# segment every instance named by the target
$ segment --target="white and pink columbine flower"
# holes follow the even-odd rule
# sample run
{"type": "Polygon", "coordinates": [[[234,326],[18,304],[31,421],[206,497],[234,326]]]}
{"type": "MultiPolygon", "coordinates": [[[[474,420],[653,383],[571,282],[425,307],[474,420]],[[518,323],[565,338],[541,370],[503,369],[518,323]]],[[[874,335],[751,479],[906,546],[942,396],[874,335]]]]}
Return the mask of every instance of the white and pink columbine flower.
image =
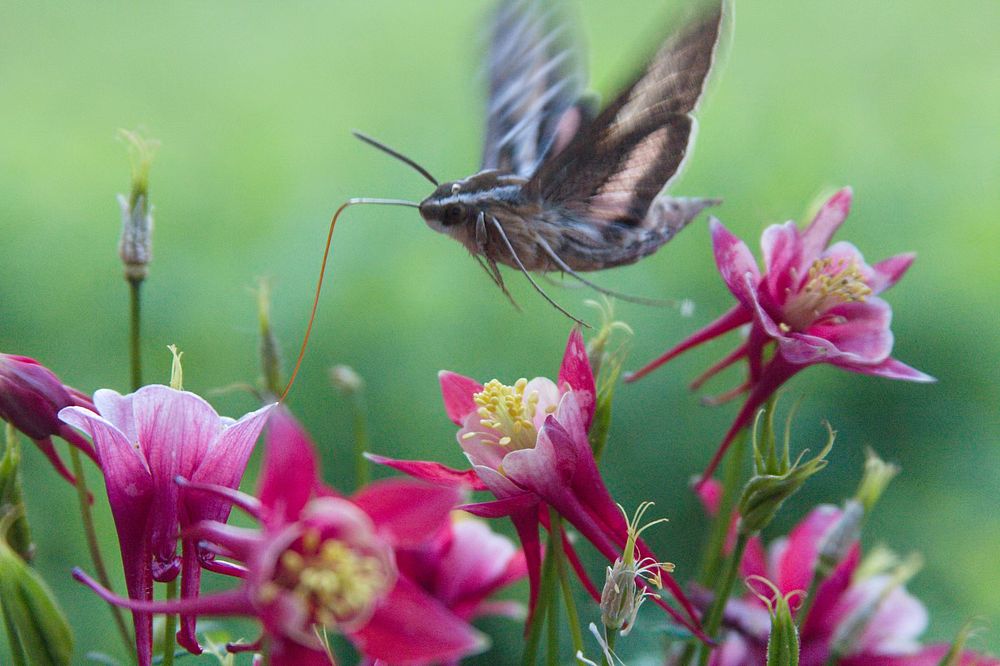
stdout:
{"type": "Polygon", "coordinates": [[[890,305],[878,295],[896,283],[913,263],[914,254],[900,254],[870,266],[856,247],[845,241],[830,244],[831,238],[847,217],[852,199],[852,191],[845,187],[829,199],[804,231],[791,221],[766,228],[761,239],[765,271],[761,272],[747,244],[730,233],[717,219],[710,223],[716,264],[726,284],[738,302],[730,311],[627,378],[629,382],[638,379],[685,351],[744,325],[751,326],[746,340],[694,382],[695,388],[719,371],[745,358],[748,364],[748,379],[726,396],[734,396],[746,392],[748,396],[704,474],[702,482],[710,476],[736,434],[749,424],[757,409],[788,379],[811,364],[827,363],[857,373],[918,382],[934,381],[931,377],[891,357],[894,338],[890,328],[892,313],[890,305]],[[766,353],[773,343],[774,354],[766,353]]]}

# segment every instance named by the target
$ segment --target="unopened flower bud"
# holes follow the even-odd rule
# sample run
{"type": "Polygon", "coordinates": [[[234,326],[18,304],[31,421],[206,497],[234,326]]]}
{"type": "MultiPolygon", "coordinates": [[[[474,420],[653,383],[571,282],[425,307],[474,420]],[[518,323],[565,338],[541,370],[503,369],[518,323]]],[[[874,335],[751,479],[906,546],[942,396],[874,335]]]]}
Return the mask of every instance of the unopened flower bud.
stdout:
{"type": "Polygon", "coordinates": [[[748,586],[755,595],[764,602],[769,612],[771,622],[771,626],[767,644],[767,666],[797,666],[799,662],[800,645],[798,631],[790,605],[789,599],[800,591],[794,591],[786,595],[782,595],[777,587],[770,581],[758,576],[751,576],[748,580],[748,586]],[[768,588],[772,594],[763,594],[753,587],[750,582],[762,584],[768,588]]]}
{"type": "Polygon", "coordinates": [[[146,138],[137,132],[120,130],[120,136],[128,143],[131,166],[131,184],[129,196],[117,195],[122,217],[122,230],[119,243],[119,255],[124,265],[126,279],[133,282],[141,282],[148,274],[148,265],[152,259],[152,237],[153,223],[152,208],[148,200],[148,179],[149,171],[155,152],[159,145],[157,141],[146,138]]]}
{"type": "Polygon", "coordinates": [[[790,460],[790,416],[785,432],[783,454],[778,457],[773,424],[774,402],[767,407],[763,430],[758,438],[757,423],[754,427],[754,454],[756,474],[747,482],[738,505],[740,517],[739,531],[747,535],[756,534],[770,523],[785,500],[797,492],[808,479],[826,466],[825,457],[833,445],[835,433],[827,423],[828,441],[818,455],[808,461],[802,462],[804,451],[793,464],[790,460]]]}
{"type": "Polygon", "coordinates": [[[259,350],[265,387],[272,395],[279,396],[282,391],[280,378],[281,372],[281,361],[277,341],[270,324],[270,286],[266,279],[261,279],[258,283],[257,297],[258,303],[258,315],[260,334],[260,346],[259,350]]]}
{"type": "Polygon", "coordinates": [[[336,365],[330,369],[329,374],[331,382],[336,389],[345,395],[352,395],[361,392],[364,388],[364,380],[354,369],[346,365],[336,365]]]}
{"type": "Polygon", "coordinates": [[[599,460],[607,442],[611,423],[614,392],[628,353],[628,341],[633,334],[632,329],[624,322],[614,318],[613,304],[605,297],[602,302],[587,300],[585,304],[600,311],[601,325],[597,332],[587,344],[587,352],[592,371],[597,379],[596,383],[595,410],[588,436],[595,458],[599,460]],[[621,332],[625,339],[610,348],[609,342],[616,332],[621,332]]]}
{"type": "Polygon", "coordinates": [[[22,488],[20,469],[21,455],[17,432],[11,424],[6,424],[6,446],[3,456],[0,460],[0,512],[15,510],[20,514],[12,521],[7,534],[7,540],[11,548],[25,561],[30,561],[34,553],[34,546],[31,539],[30,528],[23,511],[22,488]]]}
{"type": "Polygon", "coordinates": [[[865,513],[869,513],[877,502],[888,485],[900,470],[898,466],[884,461],[872,450],[867,449],[863,475],[855,497],[863,506],[865,513]]]}
{"type": "Polygon", "coordinates": [[[73,649],[73,637],[68,623],[53,594],[43,581],[8,544],[7,537],[11,526],[21,512],[19,507],[7,513],[0,521],[0,605],[3,609],[5,621],[12,632],[11,639],[17,642],[28,663],[38,666],[63,666],[71,663],[73,649]]]}

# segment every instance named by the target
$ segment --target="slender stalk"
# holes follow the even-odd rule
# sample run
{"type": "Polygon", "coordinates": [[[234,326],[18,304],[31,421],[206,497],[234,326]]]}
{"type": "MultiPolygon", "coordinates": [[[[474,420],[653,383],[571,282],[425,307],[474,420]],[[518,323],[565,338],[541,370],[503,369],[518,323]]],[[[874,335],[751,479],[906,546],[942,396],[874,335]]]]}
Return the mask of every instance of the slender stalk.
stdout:
{"type": "Polygon", "coordinates": [[[141,322],[141,302],[140,295],[142,279],[129,278],[128,282],[130,287],[130,366],[132,391],[138,390],[142,385],[141,338],[140,326],[141,322]]]}
{"type": "Polygon", "coordinates": [[[8,638],[9,647],[11,652],[13,666],[28,666],[25,653],[17,629],[5,607],[0,607],[0,612],[2,612],[5,627],[8,638]]]}
{"type": "MultiPolygon", "coordinates": [[[[743,554],[749,539],[750,535],[740,532],[733,552],[728,561],[724,576],[715,590],[713,602],[703,626],[706,635],[713,637],[719,630],[725,607],[737,577],[743,554]]],[[[700,652],[699,662],[701,666],[707,666],[713,647],[704,644],[700,652]]]]}
{"type": "Polygon", "coordinates": [[[704,555],[699,580],[705,585],[711,585],[712,581],[717,580],[724,557],[723,553],[730,526],[732,509],[737,500],[743,477],[744,453],[747,432],[745,428],[736,438],[726,464],[723,480],[723,490],[718,512],[714,519],[704,555]]]}
{"type": "Polygon", "coordinates": [[[607,655],[613,653],[618,633],[617,631],[612,631],[609,633],[606,632],[607,649],[607,654],[602,654],[602,663],[606,666],[616,666],[610,662],[607,655]]]}
{"type": "Polygon", "coordinates": [[[820,586],[826,578],[817,573],[813,577],[802,605],[796,612],[795,616],[800,630],[804,627],[820,586]]]}
{"type": "MultiPolygon", "coordinates": [[[[548,604],[547,621],[547,631],[546,666],[559,666],[559,605],[553,597],[548,604]]],[[[553,553],[553,562],[558,558],[553,553]]],[[[552,538],[548,543],[552,544],[552,538]]]]}
{"type": "Polygon", "coordinates": [[[562,540],[562,522],[560,517],[550,506],[549,511],[551,530],[549,545],[555,561],[555,566],[559,579],[563,598],[567,613],[567,618],[573,645],[573,655],[583,651],[583,638],[579,618],[574,599],[569,577],[562,540]]]}
{"type": "Polygon", "coordinates": [[[363,391],[359,390],[351,398],[353,417],[355,475],[356,491],[369,483],[369,463],[364,454],[368,449],[368,443],[366,417],[366,408],[363,391]]]}
{"type": "MultiPolygon", "coordinates": [[[[173,614],[168,614],[165,618],[163,653],[162,662],[162,666],[173,666],[174,661],[175,639],[177,616],[173,614]]],[[[177,580],[176,578],[166,583],[166,600],[174,600],[177,596],[177,580]]]]}
{"type": "Polygon", "coordinates": [[[533,617],[527,629],[527,636],[522,661],[522,666],[535,666],[542,628],[548,606],[552,601],[555,589],[554,562],[549,549],[546,554],[542,568],[542,573],[539,588],[539,594],[533,617]]]}
{"type": "MultiPolygon", "coordinates": [[[[82,523],[91,559],[99,582],[107,589],[112,589],[109,576],[101,554],[95,527],[80,453],[76,447],[70,446],[69,450],[74,475],[76,479],[76,487],[82,523]]],[[[121,610],[116,606],[109,604],[109,609],[112,614],[116,627],[126,649],[127,654],[134,655],[134,644],[124,620],[121,610]]]]}

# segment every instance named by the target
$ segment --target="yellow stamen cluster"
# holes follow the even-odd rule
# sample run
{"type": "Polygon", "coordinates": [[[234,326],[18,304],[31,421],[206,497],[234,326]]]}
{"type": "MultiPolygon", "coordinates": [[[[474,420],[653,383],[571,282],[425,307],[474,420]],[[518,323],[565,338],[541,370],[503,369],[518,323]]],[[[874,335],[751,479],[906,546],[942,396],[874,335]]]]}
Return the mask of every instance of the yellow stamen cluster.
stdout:
{"type": "MultiPolygon", "coordinates": [[[[535,391],[525,397],[526,379],[520,378],[512,387],[503,384],[495,379],[487,383],[482,391],[474,395],[474,400],[478,407],[481,425],[491,431],[499,433],[496,443],[512,450],[534,448],[537,434],[533,421],[538,406],[539,396],[535,391]]],[[[484,433],[468,433],[474,435],[484,433]]]]}
{"type": "Polygon", "coordinates": [[[785,320],[782,324],[782,330],[802,330],[808,326],[826,311],[842,303],[864,301],[872,292],[863,275],[857,262],[853,260],[846,264],[842,259],[822,258],[813,262],[808,271],[808,280],[803,288],[785,307],[785,320]]]}
{"type": "Polygon", "coordinates": [[[391,576],[387,563],[377,557],[360,552],[341,540],[333,539],[322,540],[319,533],[315,530],[305,533],[300,543],[302,549],[288,549],[281,555],[277,574],[273,583],[262,591],[265,598],[272,597],[281,589],[289,590],[306,604],[315,623],[329,627],[334,627],[367,616],[390,582],[391,576]]]}

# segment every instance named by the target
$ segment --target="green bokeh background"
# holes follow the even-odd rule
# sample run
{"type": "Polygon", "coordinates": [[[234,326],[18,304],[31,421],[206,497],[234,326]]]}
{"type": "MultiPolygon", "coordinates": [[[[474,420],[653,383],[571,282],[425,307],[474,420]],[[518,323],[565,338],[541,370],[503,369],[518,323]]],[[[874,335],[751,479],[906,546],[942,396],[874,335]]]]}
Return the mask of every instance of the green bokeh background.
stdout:
{"type": "MultiPolygon", "coordinates": [[[[0,21],[0,350],[37,357],[79,389],[127,388],[126,289],[116,257],[119,215],[114,195],[127,189],[127,162],[115,128],[145,128],[164,143],[152,171],[151,193],[156,209],[155,261],[144,291],[146,381],[167,381],[170,342],[184,349],[186,387],[202,393],[257,377],[254,287],[259,275],[274,281],[274,326],[290,359],[302,335],[330,213],[345,197],[363,195],[422,198],[429,190],[420,177],[352,139],[349,129],[363,128],[414,156],[442,179],[463,177],[479,163],[483,98],[477,77],[484,1],[311,3],[3,3],[0,21]]],[[[970,617],[982,618],[977,647],[1000,651],[1000,455],[1000,343],[996,297],[1000,276],[1000,47],[1000,4],[993,0],[887,2],[755,0],[738,6],[735,35],[703,106],[696,152],[673,192],[724,197],[718,216],[753,245],[764,225],[803,216],[821,193],[849,183],[857,203],[842,233],[873,260],[911,249],[920,255],[911,273],[891,292],[897,357],[938,377],[937,385],[913,385],[815,368],[792,381],[787,393],[805,398],[796,426],[798,446],[819,446],[824,417],[840,432],[829,468],[784,509],[772,531],[779,534],[819,501],[838,502],[853,490],[867,445],[904,468],[870,523],[865,543],[924,553],[927,565],[909,587],[933,613],[928,638],[946,640],[970,617]]],[[[326,479],[347,489],[351,478],[349,410],[327,383],[328,366],[348,362],[366,379],[372,448],[380,453],[463,463],[438,395],[436,371],[447,368],[484,379],[554,374],[570,326],[511,272],[509,281],[525,312],[516,313],[457,244],[428,230],[413,210],[358,208],[340,224],[313,342],[290,404],[322,445],[326,479]]],[[[693,571],[702,536],[702,517],[685,484],[709,457],[736,408],[703,409],[685,383],[730,347],[731,340],[696,350],[643,381],[620,389],[605,471],[610,488],[626,507],[651,498],[672,521],[650,538],[685,574],[693,571]]],[[[706,223],[700,221],[650,260],[598,276],[610,287],[653,296],[691,297],[698,305],[693,317],[621,303],[617,313],[635,328],[632,368],[713,318],[731,303],[712,262],[706,223]]],[[[28,510],[38,545],[37,567],[54,587],[76,630],[79,662],[87,650],[118,650],[102,604],[68,577],[72,565],[89,567],[71,491],[31,448],[24,463],[28,510]]],[[[663,34],[672,2],[585,0],[578,13],[590,45],[593,87],[611,94],[663,34]]],[[[513,663],[519,650],[518,628],[509,622],[488,621],[496,651],[476,663],[513,663]]],[[[232,393],[212,398],[222,413],[239,414],[254,407],[248,395],[232,393]]],[[[115,539],[107,510],[98,502],[105,549],[117,571],[115,539]]],[[[579,314],[590,292],[554,289],[558,298],[579,314]]],[[[721,391],[741,379],[735,370],[709,386],[721,391]]]]}

